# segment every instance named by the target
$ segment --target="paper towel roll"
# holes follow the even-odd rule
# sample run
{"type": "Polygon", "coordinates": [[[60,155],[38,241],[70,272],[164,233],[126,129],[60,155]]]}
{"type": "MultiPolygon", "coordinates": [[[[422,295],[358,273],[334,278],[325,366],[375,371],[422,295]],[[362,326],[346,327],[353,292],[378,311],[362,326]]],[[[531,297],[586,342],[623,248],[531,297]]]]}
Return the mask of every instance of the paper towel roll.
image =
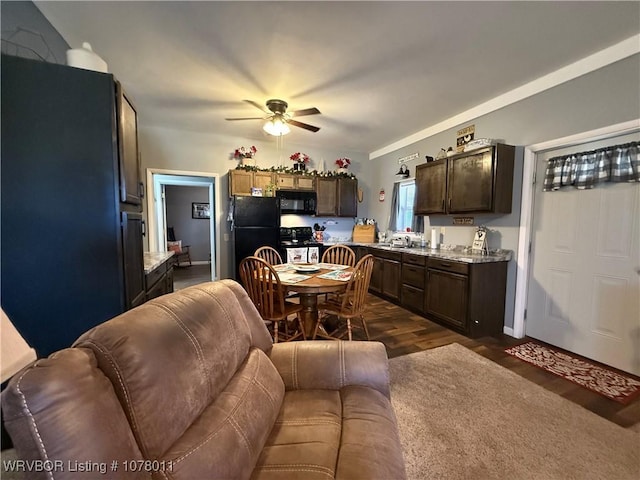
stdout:
{"type": "Polygon", "coordinates": [[[434,249],[438,248],[438,233],[437,233],[435,228],[432,228],[431,231],[431,238],[430,245],[432,249],[434,249]]]}

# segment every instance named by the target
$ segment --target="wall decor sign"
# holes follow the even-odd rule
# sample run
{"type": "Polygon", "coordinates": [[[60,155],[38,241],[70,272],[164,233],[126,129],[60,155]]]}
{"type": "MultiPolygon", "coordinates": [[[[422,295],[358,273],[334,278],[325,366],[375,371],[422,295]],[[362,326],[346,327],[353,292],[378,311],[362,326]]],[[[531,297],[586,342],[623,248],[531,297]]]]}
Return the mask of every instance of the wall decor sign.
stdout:
{"type": "Polygon", "coordinates": [[[398,159],[398,162],[399,164],[403,164],[409,161],[419,158],[419,153],[417,152],[415,153],[414,153],[398,159]]]}
{"type": "Polygon", "coordinates": [[[457,131],[456,137],[456,152],[463,152],[465,145],[474,139],[475,131],[475,125],[472,125],[457,131]]]}
{"type": "Polygon", "coordinates": [[[473,225],[474,223],[474,217],[454,217],[453,220],[453,224],[456,225],[473,225]]]}
{"type": "Polygon", "coordinates": [[[210,205],[209,203],[192,202],[192,219],[211,219],[210,205]]]}

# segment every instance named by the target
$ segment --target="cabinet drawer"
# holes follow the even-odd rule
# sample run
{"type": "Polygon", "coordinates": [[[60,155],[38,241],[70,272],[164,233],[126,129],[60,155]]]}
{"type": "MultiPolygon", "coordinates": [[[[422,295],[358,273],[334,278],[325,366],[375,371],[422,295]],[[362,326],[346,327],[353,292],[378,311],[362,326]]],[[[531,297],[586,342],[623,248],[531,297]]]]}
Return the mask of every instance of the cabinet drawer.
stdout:
{"type": "Polygon", "coordinates": [[[407,285],[402,285],[402,305],[407,308],[417,311],[422,312],[424,303],[424,290],[407,285]]]}
{"type": "Polygon", "coordinates": [[[467,263],[435,258],[429,258],[427,264],[428,268],[438,269],[439,270],[456,273],[464,275],[468,275],[468,270],[469,266],[467,263]]]}
{"type": "Polygon", "coordinates": [[[419,288],[423,289],[425,282],[425,271],[424,267],[403,263],[402,270],[402,283],[410,285],[419,288]]]}
{"type": "Polygon", "coordinates": [[[382,250],[374,248],[372,248],[370,252],[371,253],[376,257],[392,260],[400,262],[402,258],[402,254],[398,252],[394,252],[382,250]]]}
{"type": "Polygon", "coordinates": [[[156,298],[167,293],[165,279],[161,276],[159,281],[149,289],[147,290],[146,295],[146,299],[149,300],[156,298]]]}
{"type": "Polygon", "coordinates": [[[409,264],[421,266],[425,266],[426,262],[426,256],[407,253],[403,253],[402,260],[404,264],[409,264]]]}
{"type": "Polygon", "coordinates": [[[162,265],[148,273],[145,277],[145,285],[147,291],[151,289],[163,276],[166,272],[166,263],[163,263],[162,265]]]}

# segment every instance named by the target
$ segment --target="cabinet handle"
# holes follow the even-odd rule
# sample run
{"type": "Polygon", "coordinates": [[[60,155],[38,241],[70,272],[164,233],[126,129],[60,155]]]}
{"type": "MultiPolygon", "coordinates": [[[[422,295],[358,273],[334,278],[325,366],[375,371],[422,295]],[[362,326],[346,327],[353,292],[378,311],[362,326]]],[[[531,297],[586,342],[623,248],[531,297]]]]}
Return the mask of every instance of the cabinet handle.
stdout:
{"type": "Polygon", "coordinates": [[[449,199],[449,212],[451,209],[451,205],[452,201],[450,197],[449,199]]]}
{"type": "Polygon", "coordinates": [[[139,192],[140,198],[144,198],[145,196],[145,191],[144,184],[143,182],[139,182],[139,192]]]}
{"type": "Polygon", "coordinates": [[[143,220],[142,219],[141,224],[142,236],[146,236],[146,222],[143,220]]]}
{"type": "Polygon", "coordinates": [[[441,208],[443,212],[445,209],[445,200],[443,197],[442,202],[442,208],[441,208]]]}
{"type": "Polygon", "coordinates": [[[440,263],[440,266],[445,267],[450,267],[453,266],[449,263],[440,263]]]}

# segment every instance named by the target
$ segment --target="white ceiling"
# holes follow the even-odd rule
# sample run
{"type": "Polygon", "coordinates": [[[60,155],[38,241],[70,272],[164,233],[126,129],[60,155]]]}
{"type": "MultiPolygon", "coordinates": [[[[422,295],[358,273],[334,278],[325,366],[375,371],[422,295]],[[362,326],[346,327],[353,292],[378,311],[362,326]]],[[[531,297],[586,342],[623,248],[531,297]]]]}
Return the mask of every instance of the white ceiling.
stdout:
{"type": "Polygon", "coordinates": [[[298,118],[321,128],[317,134],[293,127],[287,142],[349,151],[372,152],[635,35],[640,32],[640,2],[204,2],[51,2],[35,1],[36,5],[73,48],[88,40],[135,101],[142,124],[264,140],[260,120],[228,122],[225,117],[261,116],[260,111],[241,100],[250,99],[262,104],[271,97],[289,101],[289,111],[316,106],[323,114],[298,118]]]}

